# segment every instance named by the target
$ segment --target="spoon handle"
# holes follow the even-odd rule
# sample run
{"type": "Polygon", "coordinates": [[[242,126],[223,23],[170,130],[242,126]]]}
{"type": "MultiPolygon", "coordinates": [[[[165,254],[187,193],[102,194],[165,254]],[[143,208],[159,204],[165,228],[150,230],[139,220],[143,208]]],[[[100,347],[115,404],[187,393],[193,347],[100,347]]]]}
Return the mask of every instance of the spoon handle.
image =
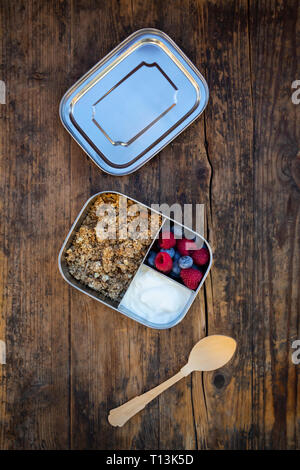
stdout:
{"type": "Polygon", "coordinates": [[[121,427],[132,417],[140,411],[150,402],[160,394],[171,386],[190,373],[190,369],[184,366],[178,373],[161,384],[155,387],[147,392],[132,399],[120,406],[109,411],[108,422],[113,426],[117,426],[121,427]]]}

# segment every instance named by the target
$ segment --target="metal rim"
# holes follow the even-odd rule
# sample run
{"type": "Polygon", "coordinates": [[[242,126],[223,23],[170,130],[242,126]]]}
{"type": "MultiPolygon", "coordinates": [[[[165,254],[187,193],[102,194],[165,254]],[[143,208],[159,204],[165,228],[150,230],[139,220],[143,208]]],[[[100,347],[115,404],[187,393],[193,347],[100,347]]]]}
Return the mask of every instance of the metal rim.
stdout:
{"type": "Polygon", "coordinates": [[[136,31],[126,38],[81,77],[67,90],[60,101],[59,112],[60,119],[63,126],[81,148],[89,157],[97,167],[105,173],[114,176],[125,176],[133,173],[138,170],[160,152],[172,141],[176,138],[204,112],[209,99],[209,91],[207,83],[205,79],[201,73],[194,65],[186,55],[168,35],[162,31],[154,28],[144,28],[136,31]],[[67,97],[83,82],[114,55],[129,42],[143,34],[154,34],[162,37],[169,42],[186,63],[200,79],[205,90],[205,100],[201,112],[179,130],[175,137],[170,138],[165,144],[156,151],[146,160],[138,164],[132,169],[126,171],[126,169],[117,174],[101,166],[89,153],[81,144],[78,140],[73,137],[71,130],[67,127],[62,114],[62,110],[67,97]]]}

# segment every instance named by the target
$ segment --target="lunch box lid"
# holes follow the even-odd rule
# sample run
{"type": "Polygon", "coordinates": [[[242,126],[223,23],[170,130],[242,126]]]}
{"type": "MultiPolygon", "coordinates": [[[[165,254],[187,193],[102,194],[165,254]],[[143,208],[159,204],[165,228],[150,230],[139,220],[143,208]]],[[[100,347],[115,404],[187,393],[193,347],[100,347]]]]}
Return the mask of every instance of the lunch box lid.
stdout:
{"type": "Polygon", "coordinates": [[[202,113],[208,101],[208,88],[205,80],[196,68],[172,40],[163,32],[151,28],[140,30],[131,35],[109,54],[97,64],[66,92],[60,104],[60,116],[63,124],[77,142],[98,166],[107,173],[115,175],[126,175],[138,169],[171,141],[202,113]]]}

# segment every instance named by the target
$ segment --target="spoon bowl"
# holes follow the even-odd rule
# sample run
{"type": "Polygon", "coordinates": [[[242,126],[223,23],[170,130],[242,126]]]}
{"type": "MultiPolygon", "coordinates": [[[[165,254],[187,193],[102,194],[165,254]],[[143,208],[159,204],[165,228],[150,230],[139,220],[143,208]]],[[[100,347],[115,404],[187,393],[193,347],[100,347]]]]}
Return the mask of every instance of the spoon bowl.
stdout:
{"type": "Polygon", "coordinates": [[[231,359],[235,352],[237,344],[233,338],[221,335],[211,335],[202,339],[195,344],[190,353],[187,365],[190,372],[195,371],[211,371],[222,367],[231,359]]]}

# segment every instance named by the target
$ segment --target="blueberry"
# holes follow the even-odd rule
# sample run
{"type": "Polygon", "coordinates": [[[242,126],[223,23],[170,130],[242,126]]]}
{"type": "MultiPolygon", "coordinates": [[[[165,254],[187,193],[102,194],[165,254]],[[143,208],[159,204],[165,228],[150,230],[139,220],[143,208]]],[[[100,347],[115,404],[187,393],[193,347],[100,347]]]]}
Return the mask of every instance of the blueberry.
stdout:
{"type": "Polygon", "coordinates": [[[176,251],[174,255],[174,261],[178,261],[179,260],[181,256],[179,252],[176,251]]]}
{"type": "Polygon", "coordinates": [[[180,273],[180,271],[181,271],[179,266],[177,262],[175,260],[173,263],[171,274],[172,275],[176,277],[179,277],[180,273]]]}
{"type": "Polygon", "coordinates": [[[189,256],[183,256],[179,259],[178,263],[180,268],[182,269],[186,269],[190,268],[193,264],[193,259],[189,256]]]}
{"type": "Polygon", "coordinates": [[[175,253],[175,252],[174,248],[169,248],[171,249],[160,249],[161,252],[165,252],[169,254],[171,257],[172,258],[174,257],[175,253]]]}
{"type": "Polygon", "coordinates": [[[148,262],[150,266],[154,267],[155,265],[155,260],[157,253],[153,251],[150,251],[148,257],[148,262]]]}

